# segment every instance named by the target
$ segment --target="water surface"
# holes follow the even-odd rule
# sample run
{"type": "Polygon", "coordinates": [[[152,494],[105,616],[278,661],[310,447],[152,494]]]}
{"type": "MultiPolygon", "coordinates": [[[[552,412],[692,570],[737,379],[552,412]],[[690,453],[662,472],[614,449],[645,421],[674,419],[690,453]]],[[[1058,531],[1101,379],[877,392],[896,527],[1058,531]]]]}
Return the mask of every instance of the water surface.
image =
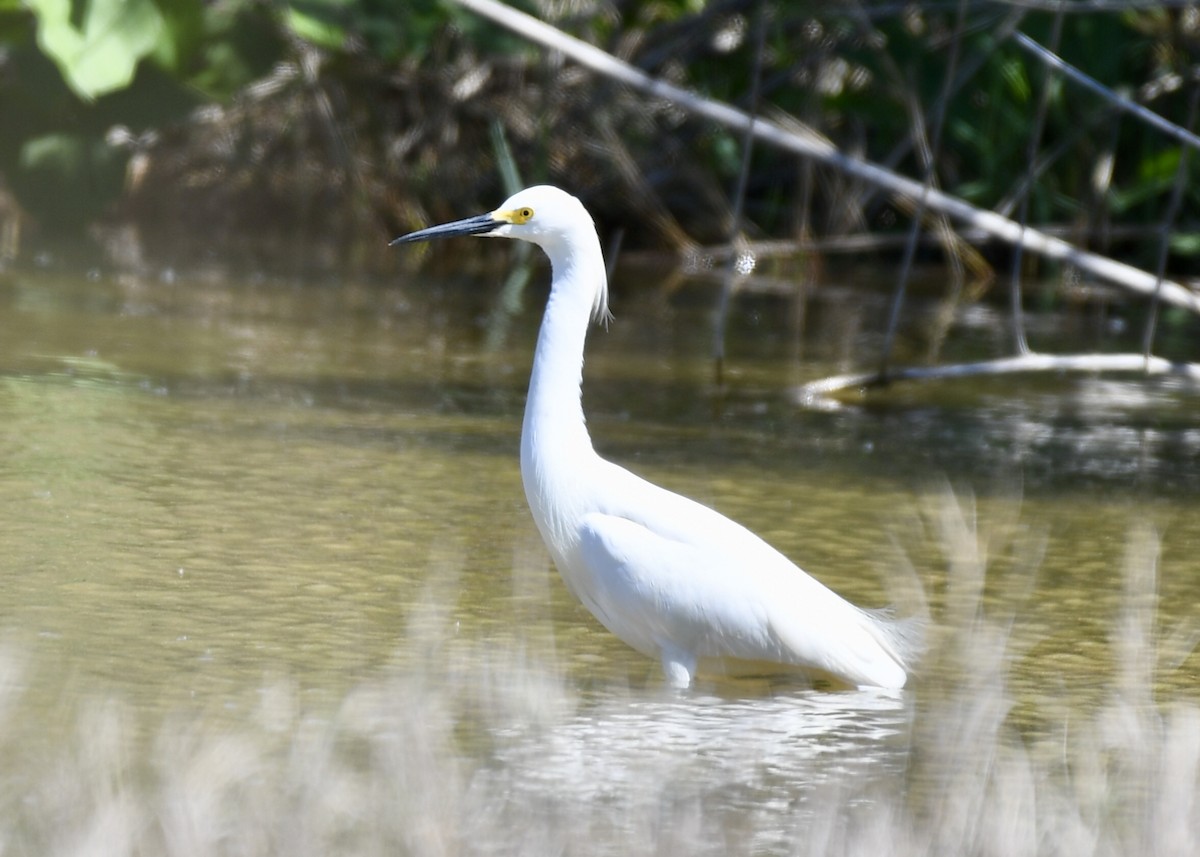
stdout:
{"type": "MultiPolygon", "coordinates": [[[[549,564],[525,507],[517,463],[520,416],[544,287],[534,286],[517,315],[502,317],[493,283],[402,278],[391,284],[151,281],[41,273],[12,273],[0,281],[0,623],[6,644],[4,694],[14,782],[37,782],[48,758],[62,769],[62,747],[89,747],[94,712],[124,736],[114,758],[72,750],[77,767],[130,769],[130,842],[153,816],[156,831],[171,828],[153,794],[173,793],[207,737],[179,749],[165,734],[240,735],[232,769],[196,776],[215,793],[326,775],[280,761],[309,747],[313,723],[326,730],[346,781],[371,791],[386,780],[392,805],[346,797],[357,809],[346,830],[380,829],[351,852],[392,841],[383,814],[440,818],[482,852],[525,847],[495,813],[537,817],[535,850],[609,842],[614,853],[723,841],[730,851],[787,851],[829,801],[843,821],[868,806],[909,807],[914,795],[963,792],[929,747],[1053,745],[1067,723],[1099,723],[1114,701],[1142,693],[1136,717],[1194,702],[1198,660],[1188,647],[1200,597],[1200,410],[1194,389],[1131,378],[1014,379],[898,388],[832,411],[802,410],[791,393],[801,381],[862,366],[878,342],[883,296],[835,282],[803,299],[747,294],[734,302],[724,385],[714,383],[711,359],[713,286],[699,283],[668,292],[630,276],[613,299],[616,320],[591,338],[583,401],[598,450],[652,479],[712,505],[755,530],[833,588],[862,605],[913,604],[914,579],[931,605],[933,652],[913,687],[901,694],[823,693],[789,681],[707,682],[682,697],[663,689],[657,667],[612,638],[571,599],[549,564]],[[433,780],[444,783],[438,810],[414,797],[433,780]],[[978,612],[969,580],[986,565],[978,612]],[[971,701],[998,716],[962,715],[971,701]],[[1161,545],[1157,584],[1145,580],[1161,545]]],[[[964,357],[1004,347],[986,307],[964,316],[946,350],[964,357]]],[[[48,843],[61,783],[31,808],[0,803],[30,843],[48,843]]],[[[109,790],[86,787],[73,821],[87,836],[109,790]]],[[[916,302],[905,335],[917,343],[931,306],[916,302]]],[[[277,823],[314,808],[283,804],[277,823]]]]}

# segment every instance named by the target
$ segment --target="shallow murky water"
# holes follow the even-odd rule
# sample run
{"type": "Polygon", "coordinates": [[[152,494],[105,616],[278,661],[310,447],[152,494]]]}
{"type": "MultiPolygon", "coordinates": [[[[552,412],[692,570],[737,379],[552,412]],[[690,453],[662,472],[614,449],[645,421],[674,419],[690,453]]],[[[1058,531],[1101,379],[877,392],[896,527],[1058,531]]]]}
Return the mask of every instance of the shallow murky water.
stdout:
{"type": "MultiPolygon", "coordinates": [[[[162,744],[174,722],[201,736],[237,735],[258,767],[195,774],[213,789],[262,781],[298,788],[269,748],[282,740],[294,762],[315,722],[336,735],[345,779],[390,780],[390,804],[360,800],[347,829],[359,833],[392,811],[446,820],[538,806],[545,817],[533,846],[500,823],[457,831],[478,851],[631,849],[724,841],[731,851],[788,851],[820,796],[847,795],[852,817],[884,781],[895,795],[944,787],[946,774],[913,775],[914,726],[940,711],[947,741],[968,733],[956,716],[969,675],[1009,679],[969,698],[1009,701],[1008,727],[1036,741],[1105,708],[1120,683],[1128,607],[1151,599],[1125,571],[1131,542],[1152,561],[1158,532],[1160,609],[1141,681],[1165,704],[1192,704],[1200,660],[1190,649],[1200,595],[1200,397],[1167,381],[1061,378],[900,388],[839,410],[811,412],[790,403],[795,383],[849,368],[874,342],[879,299],[837,289],[811,294],[802,317],[785,299],[746,295],[736,305],[724,388],[711,382],[711,288],[694,286],[667,296],[651,286],[618,292],[612,329],[592,334],[584,403],[599,451],[748,525],[851,600],[868,605],[904,598],[910,564],[933,607],[936,640],[955,640],[904,694],[826,694],[779,682],[705,683],[689,696],[667,694],[654,666],[613,639],[572,600],[549,565],[525,508],[516,459],[521,409],[542,292],[535,289],[516,317],[498,317],[490,283],[397,283],[387,286],[130,282],[15,273],[0,280],[0,626],[7,646],[2,683],[11,793],[37,781],[45,758],[59,769],[133,765],[129,781],[175,790],[200,751],[162,744]],[[944,627],[980,628],[961,570],[966,552],[988,568],[982,587],[990,637],[963,648],[944,627]],[[124,751],[62,760],[62,747],[91,746],[92,712],[111,703],[124,751]],[[433,810],[417,801],[414,765],[448,790],[433,810]],[[380,746],[401,754],[382,765],[380,746]]],[[[69,788],[41,784],[41,804],[0,804],[0,824],[43,846],[69,788]]],[[[127,824],[171,827],[152,800],[139,801],[127,824]]],[[[84,838],[108,786],[96,786],[77,813],[84,838]]],[[[949,350],[979,351],[969,323],[949,350]]],[[[286,804],[276,823],[312,809],[286,804]]],[[[203,835],[193,845],[171,853],[205,853],[203,835]]],[[[354,838],[347,853],[377,853],[354,838]]]]}

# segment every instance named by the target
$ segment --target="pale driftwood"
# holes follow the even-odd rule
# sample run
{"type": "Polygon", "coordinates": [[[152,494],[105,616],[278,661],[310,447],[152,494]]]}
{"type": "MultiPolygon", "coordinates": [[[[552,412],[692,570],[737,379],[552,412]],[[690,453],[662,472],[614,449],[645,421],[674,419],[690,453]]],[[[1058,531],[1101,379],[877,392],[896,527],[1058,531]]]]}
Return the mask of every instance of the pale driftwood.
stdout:
{"type": "Polygon", "coordinates": [[[1028,353],[1022,355],[979,362],[926,367],[895,368],[883,376],[876,372],[855,373],[824,378],[801,386],[795,392],[796,402],[808,406],[818,405],[823,401],[828,401],[837,393],[880,386],[898,381],[919,381],[1046,372],[1053,373],[1080,373],[1089,374],[1109,372],[1178,377],[1200,384],[1200,364],[1175,362],[1158,357],[1146,357],[1142,354],[1084,354],[1062,355],[1028,353]]]}
{"type": "Polygon", "coordinates": [[[1160,301],[1200,314],[1200,296],[1176,282],[1164,280],[1160,283],[1154,274],[1088,251],[997,214],[866,161],[846,155],[815,131],[805,134],[788,131],[779,124],[695,94],[674,85],[649,76],[620,59],[564,33],[539,20],[494,0],[456,0],[459,4],[602,75],[612,78],[651,96],[665,99],[688,111],[728,127],[752,134],[757,139],[818,161],[899,196],[924,201],[926,208],[946,215],[989,236],[1074,267],[1094,277],[1147,297],[1157,293],[1160,301]]]}

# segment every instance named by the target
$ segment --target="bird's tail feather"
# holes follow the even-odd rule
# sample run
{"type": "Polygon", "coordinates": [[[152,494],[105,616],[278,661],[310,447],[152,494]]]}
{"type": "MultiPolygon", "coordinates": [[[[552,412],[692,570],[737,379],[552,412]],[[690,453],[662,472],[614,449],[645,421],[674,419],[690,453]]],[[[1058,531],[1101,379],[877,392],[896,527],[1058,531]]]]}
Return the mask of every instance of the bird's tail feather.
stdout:
{"type": "Polygon", "coordinates": [[[910,672],[925,650],[927,619],[920,615],[897,618],[892,608],[870,610],[861,610],[869,619],[873,635],[906,672],[910,672]]]}

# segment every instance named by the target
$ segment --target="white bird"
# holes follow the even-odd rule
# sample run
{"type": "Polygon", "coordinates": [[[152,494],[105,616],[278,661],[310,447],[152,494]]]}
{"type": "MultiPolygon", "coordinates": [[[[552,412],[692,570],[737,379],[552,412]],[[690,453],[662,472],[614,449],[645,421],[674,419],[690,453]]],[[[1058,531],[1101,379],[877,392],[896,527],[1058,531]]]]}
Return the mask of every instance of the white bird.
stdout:
{"type": "Polygon", "coordinates": [[[597,455],[586,428],[581,399],[584,348],[589,320],[607,320],[607,280],[599,239],[591,216],[577,198],[553,186],[536,186],[518,192],[492,212],[410,233],[394,240],[392,245],[462,235],[516,238],[539,245],[552,263],[552,285],[537,341],[522,428],[520,460],[524,488],[534,521],[567,587],[605,627],[636,650],[660,661],[667,680],[676,687],[689,687],[696,672],[726,673],[779,668],[804,672],[857,687],[902,688],[917,646],[915,625],[852,605],[810,576],[752,532],[706,506],[662,488],[597,455]]]}

